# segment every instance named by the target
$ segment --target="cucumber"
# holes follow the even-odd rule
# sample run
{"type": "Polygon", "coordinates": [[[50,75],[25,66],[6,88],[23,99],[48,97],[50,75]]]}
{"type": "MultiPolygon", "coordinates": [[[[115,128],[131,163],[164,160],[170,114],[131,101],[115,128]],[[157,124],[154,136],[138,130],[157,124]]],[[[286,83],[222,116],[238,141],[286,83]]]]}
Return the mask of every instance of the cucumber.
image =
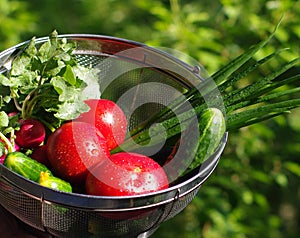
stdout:
{"type": "Polygon", "coordinates": [[[211,156],[212,156],[219,146],[222,139],[226,130],[226,123],[223,114],[219,109],[215,108],[208,108],[204,110],[199,119],[199,127],[200,137],[198,143],[196,154],[194,159],[186,172],[194,169],[200,165],[211,156]]]}
{"type": "Polygon", "coordinates": [[[226,123],[223,114],[219,109],[215,108],[205,108],[202,112],[197,121],[193,121],[190,126],[187,130],[183,132],[183,135],[179,145],[176,146],[182,146],[185,148],[181,150],[176,149],[168,159],[165,165],[168,163],[172,163],[167,167],[168,171],[167,173],[170,181],[175,181],[179,178],[184,176],[199,166],[212,155],[218,148],[226,130],[226,123]],[[192,140],[194,139],[189,140],[189,138],[196,138],[197,134],[199,139],[198,141],[192,140]]]}
{"type": "Polygon", "coordinates": [[[226,131],[226,123],[223,114],[219,109],[215,108],[209,108],[204,110],[201,116],[199,121],[200,139],[198,144],[198,148],[196,156],[196,159],[198,159],[198,163],[203,162],[207,159],[215,152],[218,147],[223,136],[226,131]]]}
{"type": "Polygon", "coordinates": [[[38,183],[43,186],[57,190],[65,192],[72,192],[72,186],[67,182],[57,177],[52,176],[49,172],[43,172],[43,170],[40,174],[40,177],[38,183]]]}
{"type": "Polygon", "coordinates": [[[111,151],[112,154],[122,151],[137,151],[141,153],[148,147],[154,146],[159,143],[173,137],[176,139],[182,133],[178,146],[179,148],[182,144],[185,150],[176,151],[177,148],[169,155],[164,164],[166,172],[170,181],[174,181],[178,178],[183,176],[200,165],[214,153],[218,147],[226,131],[226,123],[222,111],[217,108],[204,108],[202,104],[178,115],[152,125],[149,134],[149,130],[144,130],[139,132],[119,146],[111,151]],[[173,160],[173,156],[177,156],[177,160],[173,160]],[[198,142],[192,138],[199,138],[198,142]],[[163,129],[166,133],[161,133],[163,129]],[[170,166],[165,166],[170,162],[170,166]]]}
{"type": "Polygon", "coordinates": [[[21,152],[16,151],[14,152],[8,153],[4,161],[4,165],[9,169],[18,174],[30,180],[37,182],[39,181],[41,171],[42,172],[47,172],[52,175],[51,171],[44,165],[31,158],[27,156],[21,152]]]}

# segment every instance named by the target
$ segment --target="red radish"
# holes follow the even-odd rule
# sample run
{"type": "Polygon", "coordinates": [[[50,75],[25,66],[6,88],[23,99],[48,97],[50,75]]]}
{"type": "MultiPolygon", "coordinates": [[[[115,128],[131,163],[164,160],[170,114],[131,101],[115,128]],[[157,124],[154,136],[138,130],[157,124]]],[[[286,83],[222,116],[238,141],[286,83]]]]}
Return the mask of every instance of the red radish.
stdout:
{"type": "Polygon", "coordinates": [[[60,177],[76,185],[80,185],[84,184],[87,173],[90,168],[96,164],[99,163],[109,156],[109,151],[106,142],[106,140],[94,126],[90,124],[82,122],[68,122],[59,128],[49,136],[47,143],[47,155],[54,172],[60,177]]]}
{"type": "Polygon", "coordinates": [[[75,121],[81,121],[89,123],[95,126],[102,134],[107,140],[109,151],[116,147],[124,141],[126,133],[127,127],[127,122],[125,114],[122,110],[117,104],[112,101],[105,99],[89,99],[84,102],[91,108],[88,112],[82,113],[75,121]]]}
{"type": "Polygon", "coordinates": [[[34,149],[31,155],[29,156],[33,159],[39,162],[40,163],[44,164],[46,167],[50,168],[51,166],[51,165],[48,159],[47,154],[47,146],[45,145],[40,146],[35,148],[34,149]]]}
{"type": "Polygon", "coordinates": [[[7,116],[11,117],[16,116],[18,113],[14,111],[7,114],[9,115],[7,116]]]}
{"type": "Polygon", "coordinates": [[[110,196],[126,196],[143,194],[153,192],[167,188],[168,188],[168,179],[162,167],[152,159],[146,156],[135,153],[121,152],[112,155],[106,160],[93,168],[88,174],[86,181],[86,192],[91,195],[110,196]]]}
{"type": "Polygon", "coordinates": [[[20,122],[20,130],[19,130],[15,132],[16,138],[15,140],[18,145],[23,148],[31,149],[37,147],[42,144],[45,138],[46,134],[44,126],[41,122],[35,119],[22,119],[18,122],[20,122]]]}

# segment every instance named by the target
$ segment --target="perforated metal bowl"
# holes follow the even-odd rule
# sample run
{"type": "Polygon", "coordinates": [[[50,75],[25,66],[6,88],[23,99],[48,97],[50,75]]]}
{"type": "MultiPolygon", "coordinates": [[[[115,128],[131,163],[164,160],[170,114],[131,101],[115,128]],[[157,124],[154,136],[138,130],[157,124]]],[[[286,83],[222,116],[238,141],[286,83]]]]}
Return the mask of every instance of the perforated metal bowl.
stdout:
{"type": "MultiPolygon", "coordinates": [[[[0,204],[10,212],[22,221],[32,227],[50,234],[54,237],[148,237],[158,228],[161,223],[173,217],[184,209],[194,198],[201,186],[213,171],[225,146],[227,138],[226,132],[217,151],[195,171],[184,179],[165,190],[138,196],[118,197],[109,197],[93,196],[75,193],[64,193],[43,187],[12,172],[0,164],[0,204]]],[[[146,119],[193,85],[199,83],[202,79],[199,74],[198,67],[191,66],[164,52],[139,43],[117,38],[95,35],[61,35],[69,40],[76,41],[78,46],[75,52],[81,65],[99,67],[100,71],[99,77],[100,89],[103,97],[116,101],[131,88],[143,83],[162,84],[175,88],[177,93],[165,95],[163,91],[147,87],[140,88],[138,94],[143,96],[143,102],[150,102],[155,99],[155,104],[147,103],[131,117],[129,129],[146,119]]],[[[9,49],[0,54],[0,62],[6,62],[5,68],[9,68],[8,58],[24,46],[26,42],[9,49]]],[[[38,45],[44,42],[49,38],[45,37],[36,40],[38,45]]]]}

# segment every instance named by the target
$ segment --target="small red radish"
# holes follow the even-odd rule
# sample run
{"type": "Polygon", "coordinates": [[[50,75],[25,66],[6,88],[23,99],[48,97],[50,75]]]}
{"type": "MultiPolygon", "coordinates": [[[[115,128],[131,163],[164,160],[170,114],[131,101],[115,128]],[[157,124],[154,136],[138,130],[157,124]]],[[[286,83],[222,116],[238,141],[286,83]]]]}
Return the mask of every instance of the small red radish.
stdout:
{"type": "Polygon", "coordinates": [[[51,168],[51,165],[48,159],[47,154],[47,146],[45,145],[40,146],[35,148],[34,149],[31,155],[29,156],[33,159],[39,162],[40,163],[44,164],[47,168],[51,168]]]}
{"type": "Polygon", "coordinates": [[[41,122],[35,119],[22,119],[18,122],[20,122],[20,130],[19,130],[15,132],[16,138],[15,140],[18,145],[23,148],[31,149],[39,146],[44,141],[46,134],[44,126],[41,122]]]}

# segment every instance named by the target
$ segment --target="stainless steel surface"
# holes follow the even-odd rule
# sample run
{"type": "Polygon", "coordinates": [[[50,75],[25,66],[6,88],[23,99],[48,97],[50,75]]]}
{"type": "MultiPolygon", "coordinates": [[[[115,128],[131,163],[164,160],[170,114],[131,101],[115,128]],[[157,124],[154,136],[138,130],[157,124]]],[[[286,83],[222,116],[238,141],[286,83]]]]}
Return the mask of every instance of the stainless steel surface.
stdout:
{"type": "Polygon", "coordinates": [[[0,74],[1,74],[5,73],[11,69],[12,64],[13,60],[23,52],[26,48],[26,44],[30,43],[27,41],[20,47],[17,46],[9,49],[9,50],[2,52],[2,56],[0,59],[0,74]]]}
{"type": "MultiPolygon", "coordinates": [[[[213,156],[203,163],[197,172],[168,189],[144,195],[123,197],[110,197],[92,196],[83,194],[58,192],[38,185],[10,171],[0,164],[0,204],[25,223],[37,229],[48,233],[55,237],[148,237],[158,228],[161,223],[173,217],[183,210],[194,198],[200,188],[216,167],[227,140],[227,132],[220,146],[213,156]]],[[[171,55],[136,42],[110,37],[94,35],[64,35],[67,39],[76,41],[78,46],[76,54],[80,63],[85,66],[100,67],[99,80],[103,96],[112,100],[118,100],[122,95],[127,90],[140,84],[149,82],[165,84],[174,87],[179,94],[185,91],[194,84],[203,79],[195,72],[195,68],[184,63],[171,55]]],[[[133,114],[130,124],[131,129],[156,111],[161,109],[160,103],[142,109],[142,113],[133,114]]],[[[22,44],[0,53],[0,61],[8,62],[7,60],[22,44]]],[[[162,92],[151,92],[146,100],[156,98],[164,106],[165,98],[160,96],[162,92]]],[[[47,38],[37,39],[37,44],[44,42],[47,38]]],[[[138,92],[147,95],[147,89],[138,92]]],[[[172,100],[179,95],[174,94],[172,100]]]]}

